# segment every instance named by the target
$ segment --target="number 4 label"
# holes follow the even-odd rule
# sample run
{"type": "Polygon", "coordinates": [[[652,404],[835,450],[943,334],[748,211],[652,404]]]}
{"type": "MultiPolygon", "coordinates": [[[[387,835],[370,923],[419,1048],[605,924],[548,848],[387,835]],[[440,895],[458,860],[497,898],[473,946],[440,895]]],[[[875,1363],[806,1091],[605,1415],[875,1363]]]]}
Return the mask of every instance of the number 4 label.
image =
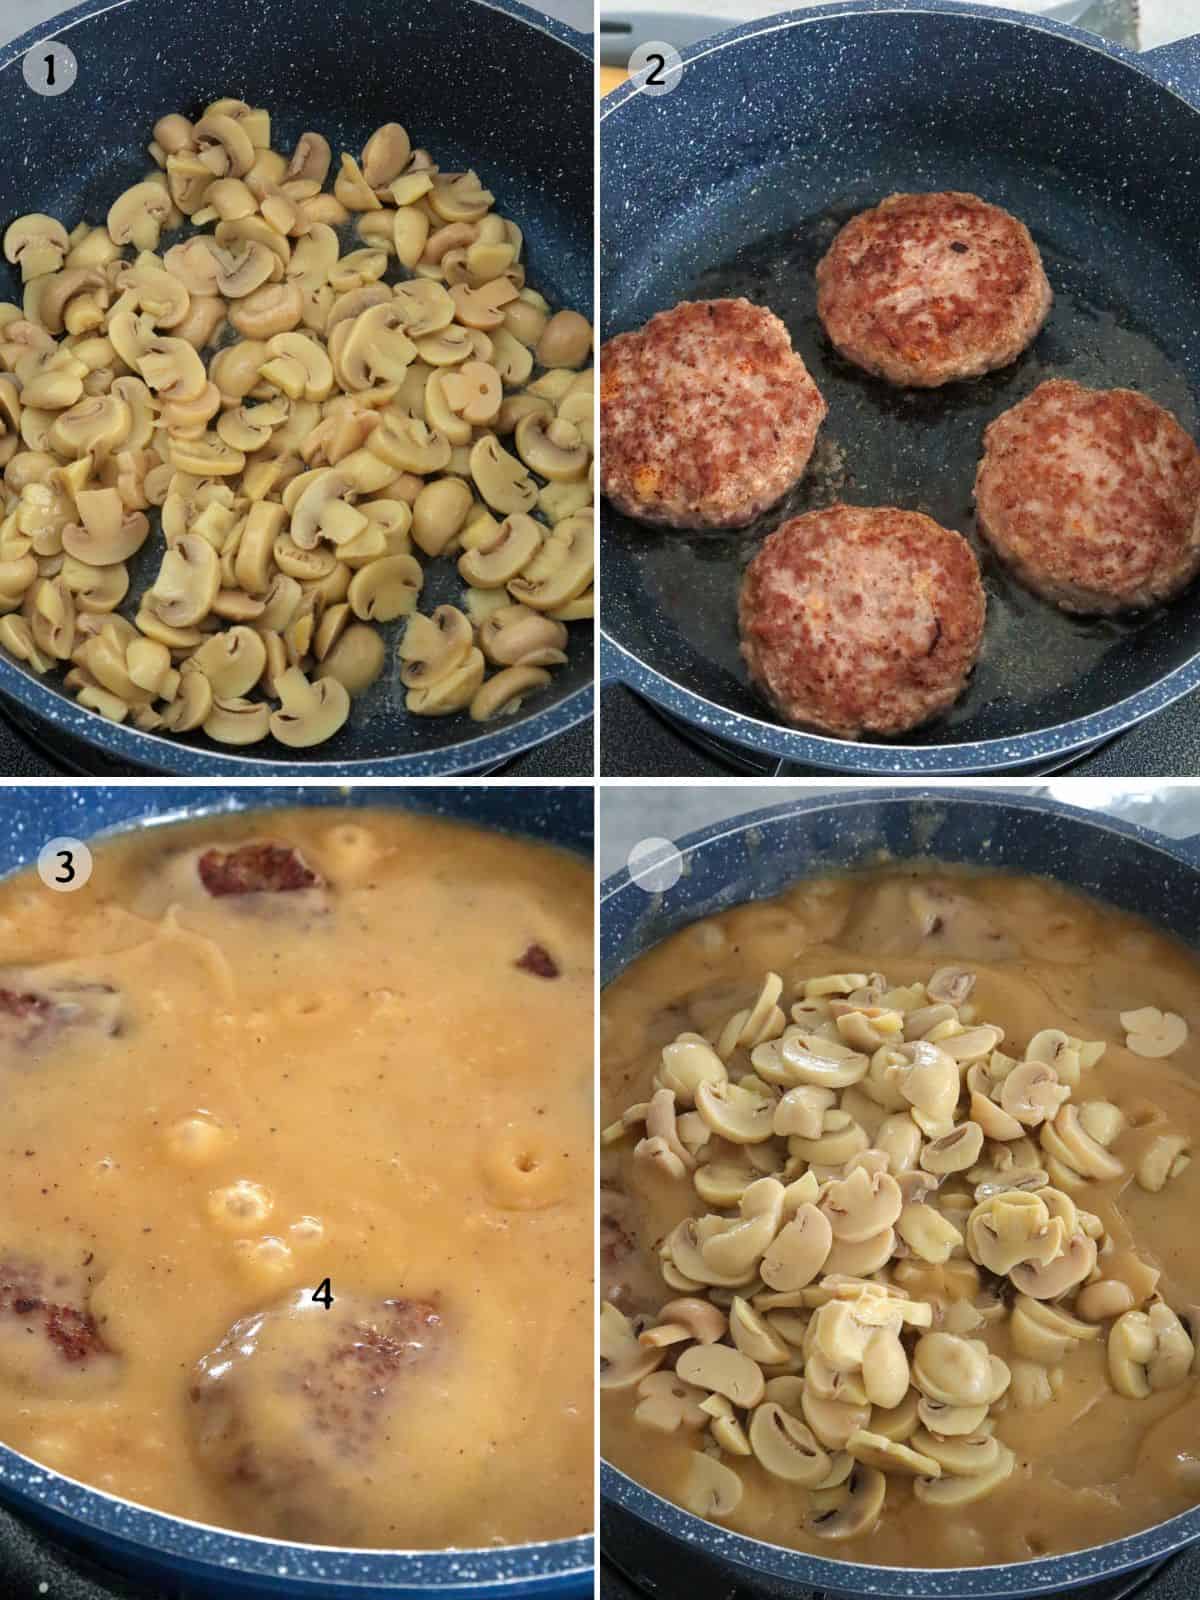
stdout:
{"type": "Polygon", "coordinates": [[[334,1301],[334,1297],[331,1286],[331,1279],[326,1276],[310,1298],[313,1302],[323,1305],[326,1310],[330,1309],[334,1301]]]}

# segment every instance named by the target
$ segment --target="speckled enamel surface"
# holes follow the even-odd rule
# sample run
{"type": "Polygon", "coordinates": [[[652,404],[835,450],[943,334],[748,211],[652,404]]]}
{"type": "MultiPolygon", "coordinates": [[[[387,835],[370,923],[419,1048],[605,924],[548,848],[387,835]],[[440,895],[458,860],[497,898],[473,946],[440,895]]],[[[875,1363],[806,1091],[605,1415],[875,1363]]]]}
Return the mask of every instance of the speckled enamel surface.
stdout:
{"type": "MultiPolygon", "coordinates": [[[[765,19],[688,49],[680,88],[655,98],[626,85],[603,101],[601,198],[602,334],[621,332],[683,296],[742,244],[783,234],[799,218],[871,204],[890,189],[964,188],[1011,207],[1068,262],[1108,262],[1117,291],[1113,304],[1075,322],[1073,348],[1056,349],[1053,324],[1037,360],[1075,362],[1131,331],[1153,344],[1163,363],[1153,375],[1131,356],[1129,383],[1160,387],[1189,427],[1195,426],[1200,370],[1192,288],[1200,269],[1196,200],[1200,189],[1200,49],[1192,42],[1137,57],[1065,25],[947,0],[864,0],[765,19]]],[[[652,558],[606,507],[602,513],[603,671],[710,735],[825,771],[926,775],[997,771],[1046,761],[1114,734],[1200,686],[1200,604],[1194,591],[1139,631],[1096,638],[1094,667],[1059,681],[1041,663],[1035,694],[1019,657],[1004,668],[1000,690],[963,717],[899,744],[844,743],[790,730],[774,722],[737,673],[733,595],[710,624],[693,623],[685,600],[733,587],[712,542],[652,558]]],[[[846,499],[868,504],[853,478],[855,440],[869,424],[843,410],[825,424],[846,459],[846,499]]],[[[895,431],[895,451],[930,449],[918,436],[928,413],[895,431]]],[[[953,470],[966,476],[952,526],[965,526],[974,461],[954,459],[953,470]]],[[[1004,653],[1006,639],[996,636],[983,646],[1004,653]]],[[[886,456],[887,436],[871,447],[886,456]]]]}
{"type": "MultiPolygon", "coordinates": [[[[80,64],[75,87],[55,99],[34,94],[23,83],[20,60],[47,30],[26,34],[0,52],[4,160],[0,167],[0,226],[28,211],[45,211],[66,221],[102,221],[113,198],[152,166],[145,149],[154,120],[171,109],[195,115],[212,99],[232,92],[272,111],[274,147],[290,151],[302,130],[316,129],[339,151],[358,152],[377,124],[399,119],[445,168],[474,166],[524,232],[529,281],[555,302],[590,312],[593,280],[593,143],[591,43],[585,37],[514,0],[263,0],[250,7],[226,0],[88,0],[55,22],[53,36],[70,45],[80,64]]],[[[463,716],[421,718],[406,713],[395,657],[334,739],[310,752],[293,752],[270,740],[242,749],[219,746],[202,735],[170,740],[104,721],[0,654],[0,693],[54,728],[68,731],[113,756],[164,774],[186,776],[433,776],[492,767],[592,714],[592,629],[577,623],[572,627],[569,661],[515,719],[484,727],[463,716]]],[[[457,601],[462,586],[452,562],[430,563],[422,606],[457,601]]],[[[0,261],[0,300],[20,300],[19,273],[0,261]]],[[[134,583],[154,575],[153,539],[134,565],[134,583]]],[[[400,624],[384,630],[394,645],[400,624]]]]}
{"type": "MultiPolygon", "coordinates": [[[[748,814],[676,840],[685,864],[675,888],[652,896],[638,887],[624,870],[601,885],[601,982],[608,984],[637,956],[685,924],[745,901],[775,895],[796,879],[878,861],[919,857],[1050,876],[1127,910],[1138,911],[1200,950],[1200,853],[1193,840],[1180,844],[1144,829],[1044,799],[983,789],[879,789],[820,795],[748,814]]],[[[1048,1595],[1146,1564],[1200,1537],[1200,1507],[1145,1532],[1095,1549],[1011,1566],[958,1570],[874,1568],[821,1559],[751,1540],[684,1512],[604,1463],[601,1480],[602,1498],[713,1558],[723,1582],[752,1573],[756,1591],[785,1596],[795,1584],[839,1594],[957,1600],[1048,1595]]]]}
{"type": "MultiPolygon", "coordinates": [[[[130,1504],[63,1477],[0,1445],[0,1496],[13,1507],[97,1548],[105,1562],[144,1572],[160,1584],[188,1580],[205,1586],[196,1592],[222,1600],[272,1593],[311,1600],[381,1600],[435,1594],[443,1600],[502,1592],[505,1596],[574,1597],[592,1593],[593,1541],[577,1538],[502,1549],[396,1553],[282,1544],[205,1527],[130,1504]]],[[[203,785],[50,786],[7,787],[0,796],[0,875],[32,862],[46,840],[60,835],[94,840],[97,835],[201,816],[296,805],[355,806],[394,805],[513,832],[591,855],[594,805],[590,787],[461,786],[453,787],[248,786],[236,789],[203,785]]]]}

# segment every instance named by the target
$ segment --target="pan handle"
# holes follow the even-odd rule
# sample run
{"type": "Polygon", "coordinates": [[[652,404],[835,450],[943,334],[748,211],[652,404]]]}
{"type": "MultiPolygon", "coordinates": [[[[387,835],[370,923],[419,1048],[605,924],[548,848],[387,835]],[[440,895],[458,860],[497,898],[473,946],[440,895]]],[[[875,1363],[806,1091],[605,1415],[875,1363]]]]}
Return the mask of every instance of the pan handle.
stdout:
{"type": "Polygon", "coordinates": [[[1200,35],[1195,35],[1143,52],[1138,59],[1149,73],[1196,107],[1200,107],[1200,35]]]}

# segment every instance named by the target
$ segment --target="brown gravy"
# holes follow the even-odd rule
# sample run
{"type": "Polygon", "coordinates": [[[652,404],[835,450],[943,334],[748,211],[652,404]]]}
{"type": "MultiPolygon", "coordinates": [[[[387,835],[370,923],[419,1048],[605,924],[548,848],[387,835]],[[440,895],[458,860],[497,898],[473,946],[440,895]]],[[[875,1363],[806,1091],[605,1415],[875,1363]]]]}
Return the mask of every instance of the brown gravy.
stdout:
{"type": "MultiPolygon", "coordinates": [[[[778,899],[749,904],[696,923],[649,951],[608,988],[602,1000],[602,1127],[650,1095],[661,1047],[687,1029],[714,1038],[732,1013],[752,1004],[767,970],[783,975],[785,1010],[807,976],[850,970],[881,971],[894,985],[927,979],[935,967],[958,961],[978,974],[973,1000],[980,1015],[1006,1028],[1004,1048],[1018,1054],[1036,1031],[1051,1026],[1108,1046],[1087,1076],[1087,1096],[1115,1102],[1130,1114],[1152,1102],[1173,1130],[1200,1144],[1200,965],[1194,955],[1147,924],[1045,881],[1005,876],[890,867],[857,875],[802,882],[778,899]],[[1189,1039],[1170,1059],[1145,1060],[1127,1050],[1119,1012],[1145,1006],[1178,1013],[1190,1023],[1189,1039]],[[913,904],[932,884],[948,896],[929,934],[913,904]]],[[[807,1492],[767,1474],[754,1459],[735,1461],[745,1492],[725,1524],[752,1537],[836,1559],[918,1567],[1004,1563],[1095,1545],[1147,1527],[1200,1502],[1200,1380],[1132,1401],[1109,1387],[1103,1341],[1078,1344],[1064,1362],[1062,1389],[1043,1410],[1004,1409],[995,1432],[1017,1455],[1016,1471],[989,1498],[958,1510],[918,1504],[908,1479],[889,1475],[885,1512],[872,1533],[834,1545],[804,1529],[807,1492]]],[[[1161,1272],[1158,1290],[1173,1308],[1200,1307],[1200,1160],[1155,1193],[1143,1192],[1129,1175],[1148,1132],[1130,1125],[1112,1148],[1126,1164],[1126,1178],[1075,1192],[1078,1204],[1099,1215],[1117,1248],[1130,1249],[1161,1272]]],[[[682,1217],[707,1211],[687,1181],[679,1182],[634,1158],[631,1138],[602,1155],[602,1185],[631,1198],[602,1238],[603,1291],[629,1314],[654,1312],[675,1294],[659,1277],[656,1246],[682,1217]]],[[[606,1391],[601,1406],[604,1456],[667,1499],[682,1502],[690,1457],[704,1436],[695,1432],[658,1433],[633,1422],[636,1389],[606,1391]]],[[[982,1333],[996,1355],[1011,1357],[1006,1322],[982,1333]]]]}
{"type": "Polygon", "coordinates": [[[576,1535],[590,1528],[592,1500],[592,885],[586,864],[552,848],[400,811],[312,809],[146,830],[96,846],[92,882],[72,896],[52,894],[28,871],[0,886],[0,1439],[37,1461],[124,1498],[212,1525],[308,1542],[392,1548],[488,1547],[576,1535]],[[220,858],[264,838],[283,846],[269,875],[276,892],[237,893],[238,871],[220,858]],[[217,863],[207,892],[197,862],[215,845],[217,863]],[[328,1278],[332,1309],[312,1299],[328,1278]]]}

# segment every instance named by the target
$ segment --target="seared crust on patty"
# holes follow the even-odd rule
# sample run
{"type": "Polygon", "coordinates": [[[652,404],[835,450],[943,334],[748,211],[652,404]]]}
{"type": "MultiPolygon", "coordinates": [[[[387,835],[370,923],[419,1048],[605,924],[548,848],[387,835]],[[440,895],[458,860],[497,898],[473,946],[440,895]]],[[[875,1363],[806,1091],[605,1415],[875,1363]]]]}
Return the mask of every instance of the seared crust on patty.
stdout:
{"type": "Polygon", "coordinates": [[[1024,224],[1001,209],[965,192],[895,194],[849,221],[817,267],[818,313],[832,343],[846,359],[895,385],[933,388],[1011,364],[1036,336],[1049,314],[1053,296],[1036,246],[1024,224]]]}
{"type": "Polygon", "coordinates": [[[840,504],[787,521],[765,541],[745,572],[739,603],[741,649],[755,683],[787,722],[842,737],[899,733],[917,726],[950,706],[960,693],[978,654],[985,618],[985,597],[975,556],[965,539],[921,514],[889,508],[865,508],[840,504]]]}
{"type": "Polygon", "coordinates": [[[979,527],[1024,583],[1066,611],[1102,614],[1148,607],[1179,591],[1200,568],[1200,450],[1171,413],[1129,389],[1093,390],[1062,378],[1046,382],[988,426],[975,486],[979,527]]]}
{"type": "Polygon", "coordinates": [[[601,348],[601,490],[617,509],[645,523],[692,529],[745,526],[778,500],[803,474],[828,407],[776,315],[741,298],[682,303],[653,317],[642,329],[614,337],[601,348]]]}

